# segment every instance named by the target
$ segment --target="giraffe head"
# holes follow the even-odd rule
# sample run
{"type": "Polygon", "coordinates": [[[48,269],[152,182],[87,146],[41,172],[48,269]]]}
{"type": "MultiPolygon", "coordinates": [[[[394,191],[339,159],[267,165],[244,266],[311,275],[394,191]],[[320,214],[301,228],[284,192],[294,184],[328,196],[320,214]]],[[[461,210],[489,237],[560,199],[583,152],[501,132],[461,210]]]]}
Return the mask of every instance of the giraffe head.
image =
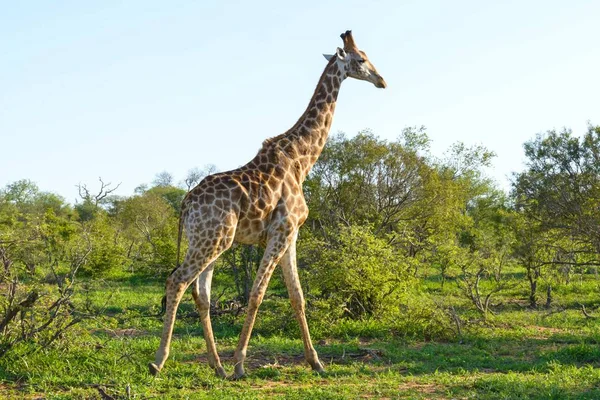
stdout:
{"type": "Polygon", "coordinates": [[[335,55],[324,55],[328,61],[335,57],[338,64],[344,71],[345,75],[353,78],[370,82],[378,88],[386,88],[387,84],[363,51],[358,49],[355,43],[351,31],[348,30],[340,35],[344,44],[343,48],[337,48],[335,55]]]}

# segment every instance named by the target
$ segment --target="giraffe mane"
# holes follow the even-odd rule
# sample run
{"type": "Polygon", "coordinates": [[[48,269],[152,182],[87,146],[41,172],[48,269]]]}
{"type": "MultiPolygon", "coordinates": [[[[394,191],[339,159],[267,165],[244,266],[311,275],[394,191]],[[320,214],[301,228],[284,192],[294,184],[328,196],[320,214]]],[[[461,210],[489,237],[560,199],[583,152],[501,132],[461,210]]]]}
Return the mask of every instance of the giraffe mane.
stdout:
{"type": "Polygon", "coordinates": [[[305,110],[294,125],[284,133],[265,139],[262,143],[262,145],[257,154],[258,155],[262,153],[263,151],[268,149],[275,143],[276,143],[290,133],[298,128],[305,116],[310,110],[310,106],[316,98],[318,94],[318,90],[321,85],[327,74],[328,69],[336,62],[336,58],[332,57],[328,62],[322,73],[316,86],[313,92],[313,94],[305,110]]]}

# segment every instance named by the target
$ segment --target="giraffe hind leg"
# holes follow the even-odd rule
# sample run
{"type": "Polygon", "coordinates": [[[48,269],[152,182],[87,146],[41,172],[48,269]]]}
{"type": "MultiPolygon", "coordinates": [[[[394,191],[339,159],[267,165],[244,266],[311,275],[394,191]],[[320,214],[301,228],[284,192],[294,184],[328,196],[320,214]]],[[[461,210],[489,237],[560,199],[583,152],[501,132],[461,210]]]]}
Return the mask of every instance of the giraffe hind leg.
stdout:
{"type": "Polygon", "coordinates": [[[149,370],[152,375],[157,375],[164,365],[165,362],[168,357],[173,328],[175,321],[177,308],[184,293],[192,280],[183,273],[172,273],[167,280],[166,287],[165,311],[164,322],[160,345],[155,357],[155,362],[149,364],[149,370]]]}
{"type": "Polygon", "coordinates": [[[192,289],[193,298],[200,316],[203,327],[203,332],[206,343],[208,363],[211,368],[215,371],[216,375],[222,378],[226,378],[226,373],[221,364],[216,347],[210,317],[210,296],[212,277],[214,264],[210,264],[199,276],[192,289]]]}
{"type": "MultiPolygon", "coordinates": [[[[212,241],[205,240],[200,244],[197,242],[190,246],[186,255],[184,262],[181,267],[177,268],[167,279],[166,288],[166,303],[163,330],[159,347],[156,354],[154,363],[149,363],[149,370],[152,375],[156,375],[162,369],[167,358],[168,358],[173,328],[175,322],[177,309],[183,295],[188,286],[226,249],[231,246],[232,240],[222,241],[216,246],[209,245],[212,241]]],[[[233,237],[232,234],[224,237],[233,237]]]]}

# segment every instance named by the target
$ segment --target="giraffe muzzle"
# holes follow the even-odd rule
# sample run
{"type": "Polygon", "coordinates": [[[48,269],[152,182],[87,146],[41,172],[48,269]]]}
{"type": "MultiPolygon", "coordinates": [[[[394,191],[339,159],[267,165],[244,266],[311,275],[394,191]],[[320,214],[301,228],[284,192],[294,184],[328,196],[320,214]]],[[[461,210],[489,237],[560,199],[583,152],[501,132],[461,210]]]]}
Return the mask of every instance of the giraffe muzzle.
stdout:
{"type": "Polygon", "coordinates": [[[387,87],[387,83],[385,81],[382,77],[379,77],[379,78],[375,84],[376,87],[379,88],[385,88],[387,87]]]}

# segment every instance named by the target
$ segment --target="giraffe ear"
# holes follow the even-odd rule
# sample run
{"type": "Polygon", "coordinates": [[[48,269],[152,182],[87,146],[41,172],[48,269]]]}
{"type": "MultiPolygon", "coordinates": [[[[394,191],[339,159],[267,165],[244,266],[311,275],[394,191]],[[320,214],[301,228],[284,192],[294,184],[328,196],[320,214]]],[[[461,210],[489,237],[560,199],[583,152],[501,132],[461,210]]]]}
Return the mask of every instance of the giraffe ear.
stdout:
{"type": "Polygon", "coordinates": [[[323,55],[327,61],[330,61],[332,58],[337,56],[340,60],[344,60],[345,59],[347,54],[346,53],[344,50],[338,47],[336,50],[336,54],[335,55],[327,54],[323,54],[323,55]]]}

